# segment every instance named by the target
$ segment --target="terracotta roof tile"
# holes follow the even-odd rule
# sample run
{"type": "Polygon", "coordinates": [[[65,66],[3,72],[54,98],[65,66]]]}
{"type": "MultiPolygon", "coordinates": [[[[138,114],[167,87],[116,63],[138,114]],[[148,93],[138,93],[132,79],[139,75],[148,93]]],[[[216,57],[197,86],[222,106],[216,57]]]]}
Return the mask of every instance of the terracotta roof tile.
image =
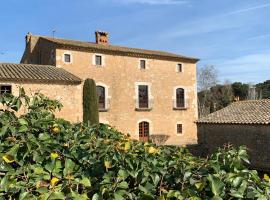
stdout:
{"type": "Polygon", "coordinates": [[[157,57],[162,59],[175,60],[187,60],[191,62],[195,62],[199,61],[199,59],[191,57],[181,55],[167,52],[163,51],[147,50],[146,49],[132,48],[127,47],[112,45],[105,45],[88,42],[72,40],[62,39],[58,38],[54,38],[42,36],[35,36],[33,37],[38,37],[46,40],[60,46],[69,47],[82,48],[90,50],[95,50],[102,51],[110,53],[116,53],[133,56],[140,57],[146,56],[153,57],[157,57]]]}
{"type": "Polygon", "coordinates": [[[262,100],[251,100],[235,102],[228,106],[224,108],[198,120],[197,123],[221,124],[270,124],[270,99],[266,99],[262,100]]]}
{"type": "Polygon", "coordinates": [[[0,63],[0,80],[3,81],[10,81],[21,82],[25,81],[38,82],[46,82],[64,84],[79,84],[81,83],[81,79],[63,69],[54,66],[42,65],[24,64],[4,63],[0,63]]]}

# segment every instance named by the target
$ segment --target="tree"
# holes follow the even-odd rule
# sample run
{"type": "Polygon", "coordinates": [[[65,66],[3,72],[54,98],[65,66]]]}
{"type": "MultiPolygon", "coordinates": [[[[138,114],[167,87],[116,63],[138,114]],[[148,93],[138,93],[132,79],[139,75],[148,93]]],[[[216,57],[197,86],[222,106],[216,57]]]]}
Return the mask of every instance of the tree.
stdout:
{"type": "Polygon", "coordinates": [[[270,80],[268,80],[262,83],[257,84],[256,86],[256,90],[259,95],[260,98],[263,99],[270,99],[270,80]]]}
{"type": "Polygon", "coordinates": [[[86,79],[84,83],[83,90],[83,121],[85,124],[92,125],[99,124],[99,115],[97,99],[96,86],[95,81],[92,79],[86,79]]]}
{"type": "Polygon", "coordinates": [[[218,74],[217,71],[213,65],[205,65],[205,66],[199,69],[197,74],[198,80],[198,92],[199,90],[198,97],[198,101],[199,117],[204,116],[210,113],[210,108],[214,106],[212,102],[211,101],[211,97],[210,88],[216,85],[217,85],[218,81],[217,78],[218,74]]]}
{"type": "Polygon", "coordinates": [[[234,82],[232,85],[233,95],[234,93],[235,98],[240,99],[238,100],[243,100],[247,99],[249,90],[249,86],[250,85],[239,82],[234,82]]]}
{"type": "Polygon", "coordinates": [[[198,90],[201,91],[209,90],[212,87],[216,85],[217,85],[218,81],[218,73],[216,69],[213,65],[206,65],[200,69],[197,74],[198,82],[198,90]]]}

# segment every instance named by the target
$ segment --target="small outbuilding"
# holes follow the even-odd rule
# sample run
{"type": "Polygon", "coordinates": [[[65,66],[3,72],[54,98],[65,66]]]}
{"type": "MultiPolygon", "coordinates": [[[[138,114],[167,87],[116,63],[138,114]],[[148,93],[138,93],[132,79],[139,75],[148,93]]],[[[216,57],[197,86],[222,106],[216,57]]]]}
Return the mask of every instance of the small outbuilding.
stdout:
{"type": "Polygon", "coordinates": [[[248,149],[252,167],[261,170],[270,170],[270,99],[263,100],[251,100],[235,102],[227,107],[220,110],[200,119],[197,121],[198,133],[198,142],[201,147],[204,154],[206,155],[211,153],[219,147],[223,147],[224,145],[229,143],[235,146],[245,145],[248,149]]]}
{"type": "Polygon", "coordinates": [[[58,100],[62,103],[64,107],[61,111],[56,113],[57,117],[61,117],[74,122],[81,121],[82,117],[82,88],[81,84],[82,80],[76,76],[65,70],[54,66],[46,65],[26,64],[4,63],[0,63],[0,96],[4,93],[11,93],[14,95],[19,95],[19,88],[22,87],[25,89],[26,94],[30,96],[36,93],[41,93],[47,96],[52,99],[58,100]]]}

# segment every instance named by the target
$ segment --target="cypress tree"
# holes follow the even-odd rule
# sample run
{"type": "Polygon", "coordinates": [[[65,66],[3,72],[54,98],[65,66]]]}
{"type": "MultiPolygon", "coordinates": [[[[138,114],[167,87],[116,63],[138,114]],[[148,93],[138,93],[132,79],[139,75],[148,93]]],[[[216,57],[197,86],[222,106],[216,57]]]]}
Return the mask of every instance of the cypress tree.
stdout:
{"type": "Polygon", "coordinates": [[[96,85],[94,80],[92,79],[86,79],[84,83],[83,90],[83,122],[88,125],[94,125],[99,124],[99,115],[97,98],[96,85]]]}

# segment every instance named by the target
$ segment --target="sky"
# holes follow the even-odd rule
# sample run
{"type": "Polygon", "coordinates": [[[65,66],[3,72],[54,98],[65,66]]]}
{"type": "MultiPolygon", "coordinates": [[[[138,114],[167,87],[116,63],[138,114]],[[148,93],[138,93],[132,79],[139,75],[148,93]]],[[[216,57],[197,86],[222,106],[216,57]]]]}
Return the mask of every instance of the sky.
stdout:
{"type": "Polygon", "coordinates": [[[9,0],[0,2],[0,62],[19,62],[24,50],[25,44],[24,36],[29,32],[33,34],[51,36],[55,33],[55,37],[87,41],[94,41],[94,34],[95,30],[109,31],[110,35],[110,43],[117,45],[166,51],[199,58],[198,69],[206,65],[212,65],[217,69],[220,82],[228,81],[232,82],[237,81],[248,83],[256,83],[270,80],[270,0],[265,0],[9,0]]]}

